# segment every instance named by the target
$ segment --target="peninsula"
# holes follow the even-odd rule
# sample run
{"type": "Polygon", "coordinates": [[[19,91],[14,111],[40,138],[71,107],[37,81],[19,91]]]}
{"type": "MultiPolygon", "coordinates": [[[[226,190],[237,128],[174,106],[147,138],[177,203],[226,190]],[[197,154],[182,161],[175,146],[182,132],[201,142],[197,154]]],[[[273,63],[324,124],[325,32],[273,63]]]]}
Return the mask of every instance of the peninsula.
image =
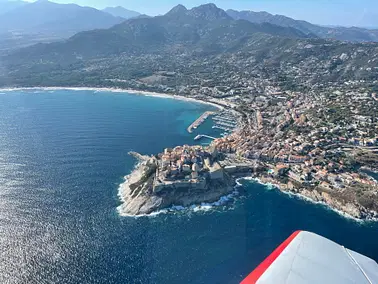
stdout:
{"type": "Polygon", "coordinates": [[[376,122],[371,117],[370,108],[377,103],[373,96],[351,92],[336,96],[317,95],[312,97],[300,92],[278,91],[274,88],[274,92],[268,91],[261,98],[252,97],[247,105],[239,103],[235,100],[229,104],[227,99],[223,99],[223,113],[230,111],[239,114],[240,126],[230,135],[216,139],[207,147],[186,145],[165,149],[163,153],[150,157],[133,153],[140,161],[139,165],[128,177],[126,181],[121,187],[121,196],[124,203],[121,207],[122,214],[136,215],[147,214],[156,210],[174,206],[187,206],[204,202],[213,202],[232,191],[236,177],[253,177],[264,183],[273,183],[282,191],[300,195],[316,202],[321,202],[356,219],[376,219],[378,215],[378,181],[361,171],[361,167],[378,168],[378,138],[376,134],[376,122]],[[323,109],[317,107],[321,102],[323,109]],[[350,112],[360,114],[353,116],[350,112]]]}
{"type": "Polygon", "coordinates": [[[235,183],[227,169],[222,168],[218,162],[217,154],[214,147],[189,146],[185,145],[176,147],[172,149],[167,148],[163,153],[153,157],[143,156],[133,152],[131,153],[140,161],[135,170],[128,176],[124,184],[121,185],[120,192],[121,197],[124,202],[120,209],[123,214],[134,215],[139,215],[148,214],[154,211],[174,206],[189,206],[193,204],[199,204],[203,202],[212,202],[216,201],[221,197],[232,191],[235,183]]]}
{"type": "MultiPolygon", "coordinates": [[[[223,137],[214,140],[209,147],[178,146],[151,157],[137,156],[142,159],[137,169],[131,173],[120,191],[124,203],[121,210],[132,215],[142,214],[173,205],[186,205],[215,200],[232,189],[235,176],[253,176],[261,181],[277,184],[280,190],[302,195],[359,219],[376,219],[378,210],[378,182],[360,169],[365,168],[378,169],[378,42],[350,42],[335,40],[335,33],[326,33],[331,39],[320,38],[307,30],[303,32],[293,27],[258,24],[234,18],[212,3],[189,9],[179,5],[163,16],[131,19],[109,29],[82,32],[65,41],[49,44],[42,44],[12,52],[0,53],[0,87],[88,87],[133,90],[171,95],[176,98],[194,99],[222,106],[225,112],[239,113],[238,127],[218,113],[218,126],[225,130],[223,137]]],[[[187,128],[193,132],[207,118],[208,112],[187,128]]]]}

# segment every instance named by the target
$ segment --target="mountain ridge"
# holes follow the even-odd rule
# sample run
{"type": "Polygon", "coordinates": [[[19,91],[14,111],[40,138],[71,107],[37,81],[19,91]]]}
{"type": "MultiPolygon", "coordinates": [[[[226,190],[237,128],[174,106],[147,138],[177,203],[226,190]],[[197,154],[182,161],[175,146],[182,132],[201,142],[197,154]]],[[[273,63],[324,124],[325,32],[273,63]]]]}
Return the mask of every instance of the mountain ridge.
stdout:
{"type": "Polygon", "coordinates": [[[72,34],[83,30],[87,30],[99,28],[108,28],[123,21],[124,19],[115,17],[109,14],[90,7],[84,7],[74,4],[59,4],[45,0],[26,4],[7,12],[0,17],[0,32],[18,31],[26,33],[37,33],[45,31],[54,32],[59,32],[63,30],[72,34]],[[59,26],[59,21],[62,24],[59,26]]]}
{"type": "Polygon", "coordinates": [[[12,1],[0,1],[0,15],[1,15],[14,9],[22,6],[28,4],[28,2],[23,1],[19,0],[16,0],[12,1]]]}
{"type": "Polygon", "coordinates": [[[230,9],[226,11],[228,15],[235,19],[242,19],[247,20],[253,23],[261,23],[265,22],[281,26],[295,28],[307,34],[313,34],[319,37],[324,38],[346,41],[366,42],[373,41],[378,42],[378,30],[374,30],[355,27],[328,27],[316,25],[303,20],[296,20],[283,15],[274,15],[264,11],[260,12],[248,11],[249,10],[239,11],[230,9]]]}
{"type": "Polygon", "coordinates": [[[114,7],[108,7],[104,9],[100,10],[102,11],[110,14],[114,16],[115,17],[120,17],[126,19],[134,18],[143,15],[140,13],[135,11],[129,10],[121,6],[118,6],[114,7]]]}
{"type": "MultiPolygon", "coordinates": [[[[276,80],[291,88],[297,84],[307,87],[323,81],[348,80],[353,77],[362,80],[370,80],[376,76],[376,66],[378,50],[378,43],[352,43],[320,38],[310,34],[306,34],[292,27],[283,27],[267,23],[256,24],[246,20],[235,20],[214,5],[204,5],[188,10],[180,5],[164,15],[150,18],[135,18],[127,20],[108,29],[100,29],[80,32],[65,41],[48,44],[40,44],[22,49],[0,58],[0,84],[31,85],[80,85],[89,82],[96,85],[114,86],[113,80],[127,81],[128,85],[120,84],[124,87],[138,87],[142,83],[134,81],[151,76],[161,76],[159,72],[163,70],[174,72],[181,68],[183,84],[190,84],[186,81],[186,72],[197,74],[204,64],[210,66],[203,77],[210,76],[216,69],[227,79],[228,70],[238,70],[237,76],[256,76],[276,80]]],[[[175,87],[175,82],[170,80],[169,88],[175,87]]]]}

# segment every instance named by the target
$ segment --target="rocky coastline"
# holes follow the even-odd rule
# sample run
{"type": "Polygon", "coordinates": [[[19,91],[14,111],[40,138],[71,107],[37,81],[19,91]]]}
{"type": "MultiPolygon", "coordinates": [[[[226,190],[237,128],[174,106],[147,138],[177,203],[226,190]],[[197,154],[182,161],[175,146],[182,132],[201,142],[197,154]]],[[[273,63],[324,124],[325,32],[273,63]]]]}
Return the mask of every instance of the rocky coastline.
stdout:
{"type": "MultiPolygon", "coordinates": [[[[164,192],[160,194],[151,194],[152,185],[141,183],[136,190],[133,188],[140,178],[141,173],[146,165],[148,157],[133,153],[140,162],[137,167],[131,174],[126,177],[126,181],[120,185],[120,190],[119,194],[123,203],[119,208],[123,215],[138,215],[149,214],[155,211],[174,205],[188,206],[205,202],[213,202],[232,191],[235,184],[235,176],[251,176],[246,173],[230,175],[226,183],[207,183],[198,187],[198,184],[188,188],[187,192],[179,190],[172,185],[169,192],[164,192]]],[[[261,175],[258,179],[277,185],[280,190],[287,193],[298,195],[317,203],[321,203],[326,205],[333,209],[353,218],[361,220],[378,220],[378,213],[367,206],[363,206],[355,197],[345,199],[343,195],[335,196],[332,191],[321,187],[311,188],[303,187],[294,182],[283,183],[277,179],[261,175]]],[[[224,101],[213,99],[209,101],[198,98],[187,97],[156,93],[139,91],[107,88],[93,88],[85,87],[81,88],[53,87],[37,87],[33,88],[26,88],[4,89],[5,90],[37,90],[41,89],[49,91],[64,89],[75,90],[84,90],[122,92],[167,98],[179,99],[209,104],[220,109],[225,108],[224,101]]],[[[361,170],[366,170],[377,173],[378,171],[376,164],[363,163],[361,170]]],[[[376,196],[370,198],[377,200],[376,196]]]]}
{"type": "Polygon", "coordinates": [[[320,187],[310,189],[308,188],[298,186],[290,181],[287,183],[283,183],[271,177],[267,176],[259,176],[257,179],[259,183],[266,185],[266,184],[270,184],[274,185],[277,189],[284,193],[291,194],[299,197],[314,203],[319,203],[325,205],[331,209],[339,213],[344,216],[357,220],[376,221],[378,220],[378,212],[369,209],[365,207],[359,203],[355,200],[346,200],[339,197],[336,197],[320,187]]]}
{"type": "MultiPolygon", "coordinates": [[[[170,152],[166,162],[162,161],[167,153],[162,153],[156,156],[154,161],[149,157],[143,157],[137,168],[131,173],[120,187],[120,195],[123,202],[119,209],[122,215],[143,215],[175,205],[187,207],[196,204],[215,201],[231,192],[235,183],[235,177],[257,177],[266,183],[276,184],[281,191],[290,194],[294,194],[316,203],[321,203],[346,216],[360,220],[378,220],[378,183],[358,169],[364,168],[376,172],[377,151],[372,143],[373,139],[360,141],[355,139],[347,139],[341,136],[329,138],[331,129],[314,125],[312,114],[301,115],[297,113],[309,112],[293,105],[293,100],[288,100],[285,116],[280,116],[284,122],[280,124],[269,124],[267,118],[272,113],[258,110],[250,113],[237,104],[224,106],[240,114],[241,120],[241,128],[226,137],[215,139],[212,146],[228,160],[229,156],[231,161],[225,168],[221,161],[215,161],[215,165],[221,165],[220,170],[227,174],[222,174],[226,179],[211,181],[207,178],[199,182],[196,177],[184,177],[197,181],[193,183],[187,181],[183,182],[173,178],[173,182],[163,182],[164,191],[154,190],[161,185],[156,185],[156,180],[165,180],[164,176],[179,169],[179,176],[182,172],[182,165],[178,164],[184,153],[175,154],[170,152]],[[249,164],[255,164],[248,172],[229,172],[234,166],[233,160],[236,157],[249,164]],[[301,135],[295,132],[305,128],[312,129],[310,137],[301,135]],[[146,172],[151,171],[149,178],[144,177],[146,172]],[[256,172],[256,164],[263,170],[256,172]]],[[[204,166],[204,162],[201,156],[201,167],[206,168],[205,172],[207,176],[214,170],[213,166],[204,166]]],[[[223,106],[225,103],[211,101],[223,106]]]]}
{"type": "Polygon", "coordinates": [[[358,220],[370,220],[374,221],[378,220],[378,212],[366,208],[355,200],[346,200],[333,195],[321,187],[313,188],[302,187],[291,181],[283,182],[271,176],[265,174],[262,166],[259,171],[228,171],[223,179],[216,181],[206,181],[180,186],[180,182],[174,182],[165,186],[157,192],[154,186],[154,181],[156,177],[157,161],[156,157],[145,156],[135,152],[130,152],[138,161],[136,167],[129,175],[125,177],[125,182],[119,186],[119,194],[123,204],[118,208],[121,215],[126,216],[140,216],[147,215],[160,210],[170,208],[175,206],[184,207],[206,203],[212,203],[217,201],[224,196],[233,192],[235,187],[237,178],[248,178],[252,177],[260,183],[266,185],[271,184],[284,193],[294,195],[305,199],[311,202],[323,204],[344,216],[358,220]]]}
{"type": "Polygon", "coordinates": [[[118,209],[121,215],[130,216],[137,216],[149,214],[154,212],[174,206],[188,207],[194,204],[209,203],[216,202],[222,197],[234,191],[235,179],[227,175],[222,179],[214,181],[208,180],[204,180],[200,182],[193,182],[182,184],[179,182],[173,182],[160,187],[158,191],[155,183],[156,175],[157,161],[155,157],[144,156],[134,152],[129,153],[138,159],[138,163],[133,171],[129,175],[125,177],[125,182],[120,185],[119,192],[120,197],[123,203],[118,209]]]}

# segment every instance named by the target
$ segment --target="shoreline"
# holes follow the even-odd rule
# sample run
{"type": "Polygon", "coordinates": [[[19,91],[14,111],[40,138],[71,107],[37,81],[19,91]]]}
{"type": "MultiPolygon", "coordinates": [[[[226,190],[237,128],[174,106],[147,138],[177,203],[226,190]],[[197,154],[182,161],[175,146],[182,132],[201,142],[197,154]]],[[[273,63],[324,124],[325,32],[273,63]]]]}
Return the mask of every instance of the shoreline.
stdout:
{"type": "MultiPolygon", "coordinates": [[[[105,92],[120,93],[124,93],[133,95],[148,96],[162,98],[173,99],[202,104],[210,105],[220,110],[224,109],[224,106],[214,102],[210,102],[196,98],[173,95],[162,93],[135,90],[131,89],[111,88],[87,87],[17,87],[15,88],[0,88],[0,92],[40,90],[45,91],[57,91],[61,90],[84,91],[105,92]]],[[[291,196],[294,196],[302,200],[315,204],[319,204],[345,218],[353,220],[360,223],[363,222],[377,222],[378,218],[366,219],[357,218],[341,210],[335,208],[323,201],[317,201],[303,194],[282,189],[279,184],[268,182],[264,182],[258,178],[248,177],[239,178],[243,180],[256,182],[266,187],[274,187],[284,194],[291,196]]],[[[193,211],[200,211],[202,207],[218,207],[218,201],[211,203],[204,203],[200,205],[198,204],[177,209],[175,205],[171,208],[163,209],[149,214],[141,215],[142,216],[155,216],[161,213],[176,211],[179,211],[198,208],[193,211]]],[[[119,186],[117,195],[123,204],[126,201],[121,194],[122,187],[127,183],[127,179],[135,170],[139,163],[138,162],[128,176],[124,176],[125,180],[119,186]]],[[[364,169],[377,173],[376,169],[369,168],[365,167],[364,169]]],[[[122,214],[118,207],[117,210],[121,216],[129,216],[126,214],[122,214]]],[[[236,180],[237,185],[235,187],[242,185],[236,180]]],[[[225,196],[227,199],[228,195],[225,196]]]]}
{"type": "Polygon", "coordinates": [[[173,212],[186,210],[199,211],[207,211],[214,207],[223,206],[239,194],[234,182],[232,185],[225,181],[221,184],[216,184],[212,190],[208,190],[211,184],[207,183],[206,184],[193,182],[189,186],[193,191],[182,191],[182,186],[177,186],[173,183],[167,186],[169,190],[163,191],[163,187],[159,191],[155,191],[154,186],[156,161],[148,156],[141,156],[139,157],[132,153],[130,154],[135,156],[138,160],[130,174],[125,176],[123,181],[118,188],[118,197],[121,203],[117,208],[119,216],[132,217],[155,216],[161,213],[173,212]]]}
{"type": "Polygon", "coordinates": [[[239,181],[248,177],[233,178],[235,183],[231,190],[227,193],[218,197],[215,201],[209,202],[200,202],[185,206],[172,204],[171,206],[165,208],[161,208],[153,211],[151,213],[135,214],[125,213],[124,206],[128,201],[126,197],[128,188],[128,185],[130,181],[137,172],[138,175],[139,168],[145,157],[141,156],[142,158],[137,158],[138,160],[134,166],[133,170],[127,175],[123,177],[123,182],[119,184],[118,189],[117,195],[121,203],[116,209],[119,216],[124,217],[140,218],[145,217],[155,217],[162,214],[181,212],[185,212],[184,211],[197,213],[198,212],[208,212],[214,209],[226,206],[227,204],[235,202],[240,199],[242,195],[238,189],[243,186],[239,181]]]}
{"type": "MultiPolygon", "coordinates": [[[[234,186],[232,191],[225,195],[220,196],[216,201],[208,202],[195,203],[190,206],[185,206],[187,207],[173,205],[167,208],[157,210],[147,214],[134,215],[130,214],[125,214],[122,209],[123,204],[127,204],[127,198],[123,195],[129,181],[129,179],[138,168],[140,166],[143,159],[137,157],[138,162],[134,166],[134,167],[128,175],[124,176],[124,181],[119,186],[117,195],[122,204],[117,207],[118,215],[126,217],[135,217],[156,216],[160,214],[165,213],[187,210],[190,210],[194,212],[201,211],[208,211],[215,207],[219,207],[224,205],[237,196],[239,193],[236,188],[238,185],[234,186]]],[[[218,110],[222,110],[226,107],[221,103],[219,104],[196,98],[169,94],[145,91],[140,91],[131,89],[111,88],[83,87],[19,87],[15,88],[0,88],[0,92],[25,91],[57,91],[62,90],[83,91],[106,92],[119,93],[119,94],[123,93],[133,95],[148,96],[160,98],[172,99],[212,106],[218,110]]]]}
{"type": "MultiPolygon", "coordinates": [[[[205,202],[198,204],[193,204],[189,206],[173,205],[170,207],[162,209],[159,209],[148,214],[143,214],[135,215],[126,213],[122,211],[122,204],[116,208],[119,216],[124,217],[136,218],[149,217],[155,217],[162,214],[173,213],[186,211],[195,212],[193,213],[200,212],[207,212],[214,209],[227,205],[227,204],[236,200],[236,197],[241,196],[237,188],[240,185],[236,185],[231,193],[221,196],[217,201],[209,203],[205,202]]],[[[117,195],[121,197],[120,191],[117,195]]],[[[119,189],[121,191],[121,185],[119,189]]]]}
{"type": "Polygon", "coordinates": [[[325,209],[330,210],[336,213],[340,216],[350,220],[352,220],[358,223],[364,223],[364,224],[372,222],[378,222],[378,218],[366,219],[357,218],[341,210],[335,208],[323,201],[316,201],[309,197],[300,193],[296,192],[287,191],[282,189],[279,184],[268,182],[264,182],[260,179],[257,177],[247,177],[243,178],[240,178],[247,181],[248,182],[258,183],[258,184],[262,185],[267,188],[272,188],[279,191],[280,193],[293,197],[300,199],[300,200],[308,202],[315,205],[320,205],[324,207],[325,209]]]}
{"type": "MultiPolygon", "coordinates": [[[[331,211],[344,218],[362,224],[374,223],[378,222],[378,218],[365,219],[357,218],[341,210],[335,208],[323,201],[316,201],[309,197],[300,193],[283,190],[279,184],[271,182],[265,182],[257,177],[246,176],[244,177],[235,178],[235,185],[230,193],[220,197],[217,201],[208,203],[204,202],[200,204],[194,204],[186,207],[173,205],[170,207],[154,211],[148,214],[133,215],[122,212],[122,205],[118,206],[117,209],[118,214],[122,217],[131,217],[135,218],[148,217],[155,217],[161,214],[163,214],[186,211],[195,212],[203,211],[206,212],[225,205],[230,202],[234,202],[242,196],[238,190],[239,187],[245,187],[240,181],[245,181],[248,183],[256,183],[264,186],[264,190],[275,190],[287,196],[296,198],[303,202],[307,202],[316,205],[321,205],[325,209],[331,211]]],[[[127,182],[128,175],[124,177],[124,182],[120,184],[118,191],[118,195],[122,203],[127,202],[122,197],[122,192],[123,187],[127,182]]],[[[135,170],[134,169],[130,174],[135,170]]]]}
{"type": "Polygon", "coordinates": [[[165,93],[161,93],[146,91],[142,91],[131,89],[112,88],[90,87],[18,87],[14,88],[0,88],[0,92],[19,91],[37,90],[48,91],[70,90],[75,91],[91,91],[119,93],[128,93],[126,94],[145,96],[162,98],[179,100],[188,102],[199,103],[213,106],[219,110],[223,110],[224,106],[216,103],[203,100],[197,98],[180,96],[181,95],[172,95],[165,93]]]}

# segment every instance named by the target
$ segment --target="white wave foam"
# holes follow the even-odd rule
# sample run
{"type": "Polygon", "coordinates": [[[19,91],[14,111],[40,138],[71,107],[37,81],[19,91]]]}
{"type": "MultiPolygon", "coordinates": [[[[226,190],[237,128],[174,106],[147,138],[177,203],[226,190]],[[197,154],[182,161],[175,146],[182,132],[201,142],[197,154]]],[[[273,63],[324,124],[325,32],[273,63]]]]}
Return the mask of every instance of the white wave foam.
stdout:
{"type": "Polygon", "coordinates": [[[238,194],[239,196],[239,192],[235,189],[233,192],[227,195],[220,197],[221,198],[217,201],[212,203],[202,203],[199,205],[193,205],[186,209],[189,209],[195,212],[202,211],[208,211],[215,208],[215,207],[219,207],[227,204],[227,203],[232,201],[238,194]]]}
{"type": "Polygon", "coordinates": [[[193,210],[195,212],[204,211],[208,211],[214,208],[213,207],[213,206],[209,204],[204,203],[200,205],[195,207],[193,210]]]}
{"type": "Polygon", "coordinates": [[[148,217],[156,217],[162,214],[166,214],[170,212],[168,209],[164,209],[152,212],[153,213],[147,214],[135,215],[127,214],[122,211],[122,206],[118,206],[120,207],[117,207],[118,214],[123,217],[137,218],[148,217]]]}
{"type": "MultiPolygon", "coordinates": [[[[205,212],[213,210],[214,208],[222,206],[231,201],[235,199],[239,194],[237,188],[244,185],[239,181],[244,180],[248,181],[252,183],[255,182],[265,186],[266,190],[272,190],[277,189],[281,192],[291,197],[298,198],[307,202],[318,205],[322,205],[326,210],[330,210],[346,218],[354,221],[360,223],[373,222],[377,222],[378,218],[374,218],[371,220],[362,220],[354,217],[344,212],[331,207],[327,203],[319,201],[315,201],[309,197],[296,193],[280,190],[279,185],[271,183],[263,183],[260,179],[252,177],[244,177],[236,180],[235,190],[231,193],[227,195],[221,197],[218,201],[211,203],[202,203],[199,205],[192,205],[188,207],[174,205],[168,209],[164,209],[153,212],[149,214],[137,215],[139,216],[125,214],[120,211],[121,205],[117,208],[121,216],[138,218],[141,217],[155,217],[164,214],[177,212],[184,211],[200,212],[205,212]]],[[[124,176],[126,182],[128,176],[124,176]]],[[[121,183],[120,187],[123,185],[121,183]]]]}
{"type": "Polygon", "coordinates": [[[345,212],[341,211],[330,206],[326,203],[321,201],[316,201],[308,197],[298,193],[295,193],[281,190],[279,185],[271,183],[265,183],[260,180],[261,179],[249,177],[247,178],[242,178],[242,179],[258,183],[265,186],[267,190],[272,190],[277,189],[282,193],[288,195],[288,196],[297,198],[313,204],[320,205],[322,205],[326,210],[330,210],[348,219],[355,221],[359,223],[363,223],[371,221],[375,222],[378,221],[377,217],[372,219],[373,220],[364,220],[356,218],[350,215],[345,212]]]}
{"type": "Polygon", "coordinates": [[[248,178],[243,178],[243,179],[248,181],[250,182],[254,182],[262,185],[266,187],[267,191],[268,190],[280,189],[279,185],[274,183],[268,182],[264,182],[259,179],[260,178],[250,177],[246,177],[248,178]]]}
{"type": "Polygon", "coordinates": [[[217,207],[223,206],[227,203],[232,201],[235,197],[239,195],[239,192],[235,189],[233,192],[227,195],[221,197],[218,201],[211,203],[202,203],[199,205],[192,205],[188,207],[186,207],[178,205],[174,205],[169,208],[156,211],[153,212],[149,214],[143,214],[135,216],[136,215],[125,214],[122,210],[122,206],[117,207],[117,210],[120,216],[127,217],[132,217],[136,218],[145,217],[155,217],[162,214],[172,213],[185,212],[190,212],[209,211],[217,207]]]}
{"type": "Polygon", "coordinates": [[[287,195],[291,197],[297,198],[316,205],[320,205],[324,207],[327,210],[333,211],[341,216],[359,223],[364,223],[370,221],[378,221],[378,219],[366,220],[359,219],[354,217],[347,213],[340,210],[334,208],[330,206],[326,203],[321,201],[316,201],[306,196],[300,194],[286,191],[281,191],[282,193],[287,195]]]}

